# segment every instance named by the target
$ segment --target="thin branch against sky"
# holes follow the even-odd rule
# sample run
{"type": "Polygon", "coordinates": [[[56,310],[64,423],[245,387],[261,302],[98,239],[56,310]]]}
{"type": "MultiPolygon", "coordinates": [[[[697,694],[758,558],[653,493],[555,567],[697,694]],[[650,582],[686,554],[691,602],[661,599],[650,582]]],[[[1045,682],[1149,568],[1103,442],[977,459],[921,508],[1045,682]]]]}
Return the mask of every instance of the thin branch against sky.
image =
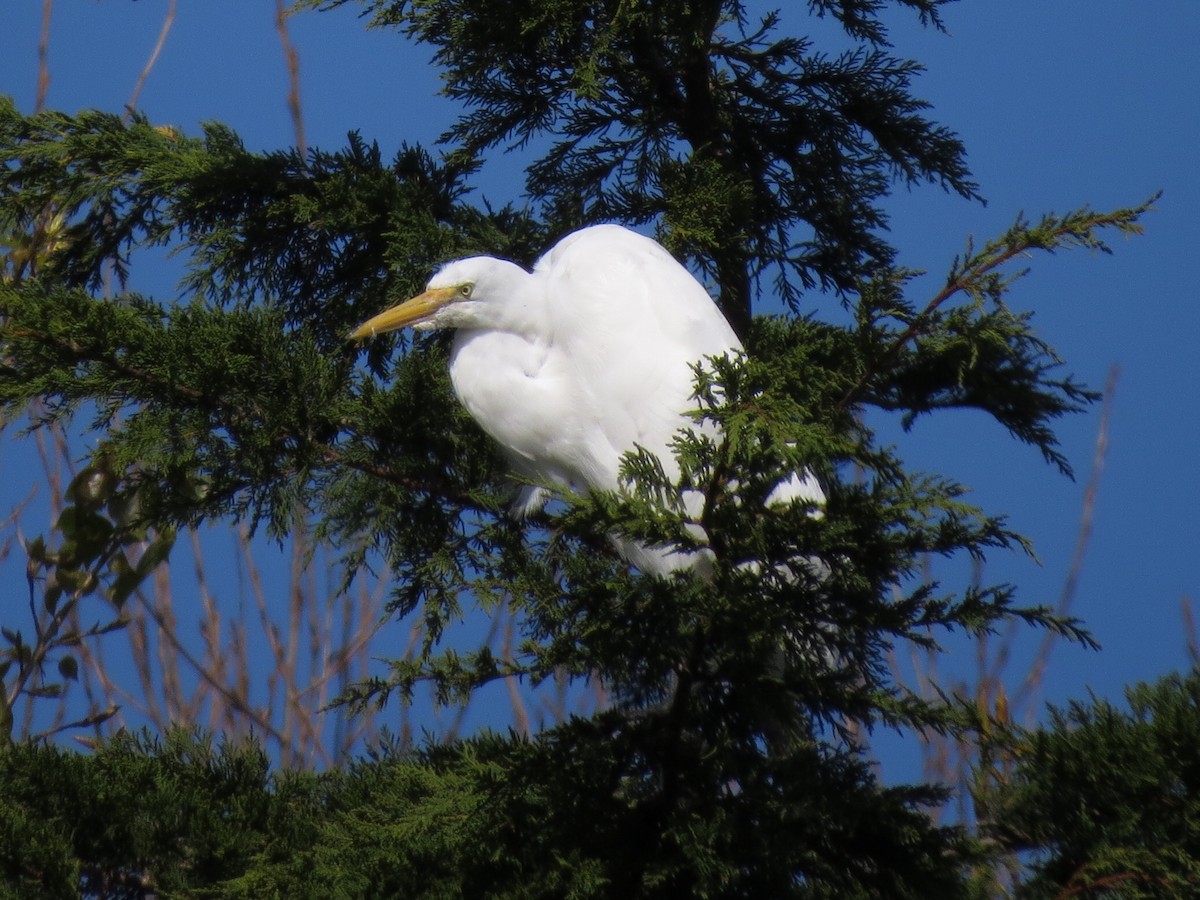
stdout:
{"type": "Polygon", "coordinates": [[[175,19],[177,4],[177,0],[170,0],[159,34],[150,56],[138,77],[127,105],[126,116],[128,117],[136,109],[138,100],[143,87],[150,73],[158,60],[175,19]]]}

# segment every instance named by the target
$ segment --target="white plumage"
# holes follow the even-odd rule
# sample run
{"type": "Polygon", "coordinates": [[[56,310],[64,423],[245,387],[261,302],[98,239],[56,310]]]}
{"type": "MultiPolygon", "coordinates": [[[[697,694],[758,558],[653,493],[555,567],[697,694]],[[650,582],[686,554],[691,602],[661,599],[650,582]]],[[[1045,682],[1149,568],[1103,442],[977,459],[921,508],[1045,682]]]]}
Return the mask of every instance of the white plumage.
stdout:
{"type": "MultiPolygon", "coordinates": [[[[681,428],[694,426],[686,412],[695,408],[693,364],[741,349],[740,341],[701,284],[656,241],[614,224],[576,230],[550,249],[529,273],[510,261],[476,256],[447,264],[434,275],[424,293],[365,322],[352,337],[361,338],[408,325],[417,329],[456,328],[449,370],[456,395],[480,426],[503,447],[515,470],[529,480],[577,492],[593,489],[618,490],[621,455],[640,446],[658,456],[669,477],[679,475],[669,444],[681,428]]],[[[662,552],[618,540],[620,552],[642,570],[659,574],[699,564],[699,556],[662,552]]],[[[769,502],[805,501],[821,505],[825,495],[809,473],[794,473],[778,485],[769,502]]],[[[527,487],[516,504],[521,514],[539,507],[545,491],[527,487]]],[[[688,512],[696,516],[702,497],[683,497],[688,512]]]]}

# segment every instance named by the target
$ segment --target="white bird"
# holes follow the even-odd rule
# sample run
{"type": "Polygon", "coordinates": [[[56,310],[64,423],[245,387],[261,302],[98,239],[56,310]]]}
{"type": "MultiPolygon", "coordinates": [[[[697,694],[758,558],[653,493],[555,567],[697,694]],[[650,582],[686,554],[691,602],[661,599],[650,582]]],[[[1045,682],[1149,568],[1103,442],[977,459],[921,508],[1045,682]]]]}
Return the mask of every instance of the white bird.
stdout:
{"type": "MultiPolygon", "coordinates": [[[[592,489],[621,491],[621,456],[640,447],[656,455],[671,480],[680,474],[670,444],[681,428],[697,427],[687,413],[696,409],[693,364],[742,350],[740,341],[703,286],[656,241],[618,225],[598,225],[570,233],[539,259],[530,273],[510,261],[483,256],[456,260],[438,270],[423,293],[363,323],[350,337],[357,340],[408,326],[418,330],[455,328],[449,369],[455,394],[482,428],[502,447],[516,472],[531,482],[579,493],[592,489]]],[[[645,572],[663,575],[682,568],[704,569],[704,554],[667,552],[616,539],[621,555],[645,572]]],[[[807,471],[786,476],[768,498],[768,503],[806,502],[819,509],[825,498],[815,478],[807,471]]],[[[548,493],[542,488],[526,486],[514,508],[521,515],[541,507],[548,493]]],[[[685,510],[695,519],[704,501],[698,491],[682,498],[685,510]]]]}

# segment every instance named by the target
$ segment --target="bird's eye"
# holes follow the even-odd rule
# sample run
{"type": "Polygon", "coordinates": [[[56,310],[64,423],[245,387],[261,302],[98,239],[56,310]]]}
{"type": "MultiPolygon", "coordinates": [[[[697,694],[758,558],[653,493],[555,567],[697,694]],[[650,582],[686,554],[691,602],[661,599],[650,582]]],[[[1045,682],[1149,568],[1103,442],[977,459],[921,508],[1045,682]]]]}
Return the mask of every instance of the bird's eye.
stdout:
{"type": "Polygon", "coordinates": [[[462,299],[468,299],[471,297],[474,287],[474,283],[464,283],[459,288],[459,294],[462,299]]]}

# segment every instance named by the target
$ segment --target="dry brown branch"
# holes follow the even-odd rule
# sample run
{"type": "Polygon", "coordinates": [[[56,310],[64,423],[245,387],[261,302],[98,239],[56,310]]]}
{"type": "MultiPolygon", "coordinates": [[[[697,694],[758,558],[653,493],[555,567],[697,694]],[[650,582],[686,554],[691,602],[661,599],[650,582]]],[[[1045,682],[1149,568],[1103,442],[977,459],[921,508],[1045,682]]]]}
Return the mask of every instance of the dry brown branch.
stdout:
{"type": "MultiPolygon", "coordinates": [[[[72,464],[67,451],[67,443],[60,426],[55,424],[36,432],[35,446],[45,485],[48,489],[48,517],[50,523],[56,522],[61,514],[64,487],[74,475],[72,464]]],[[[18,674],[15,683],[4,688],[10,704],[24,693],[25,701],[19,733],[29,735],[34,733],[35,706],[32,695],[26,693],[27,688],[35,690],[42,686],[43,680],[39,667],[47,647],[42,646],[41,635],[54,633],[74,610],[74,606],[64,606],[58,614],[48,615],[46,623],[42,624],[43,613],[34,602],[34,585],[30,583],[30,611],[32,622],[39,639],[34,651],[37,664],[18,674]]],[[[60,723],[65,720],[65,696],[59,698],[54,711],[54,721],[60,723]]],[[[36,416],[42,413],[40,408],[34,408],[29,415],[36,416]]]]}
{"type": "MultiPolygon", "coordinates": [[[[286,691],[288,672],[286,663],[287,648],[281,637],[281,630],[278,623],[273,620],[263,584],[261,571],[257,565],[252,552],[250,535],[247,529],[243,526],[238,528],[238,542],[241,559],[258,615],[258,621],[270,652],[269,666],[266,670],[267,693],[264,711],[257,716],[272,723],[275,718],[275,698],[281,691],[286,691]]],[[[279,743],[280,763],[286,767],[291,764],[295,754],[292,738],[294,726],[292,709],[284,708],[282,725],[272,728],[272,738],[279,743]]],[[[246,710],[251,707],[246,698],[227,697],[246,710]]],[[[267,659],[258,659],[257,665],[267,667],[267,659]]],[[[263,678],[263,672],[260,668],[256,677],[263,678]]]]}
{"type": "MultiPolygon", "coordinates": [[[[207,571],[204,562],[199,532],[195,529],[189,529],[189,541],[192,557],[194,582],[199,595],[201,613],[199,633],[203,646],[203,658],[215,682],[222,684],[229,684],[229,658],[236,659],[236,655],[229,654],[228,650],[237,647],[236,635],[231,635],[232,648],[222,647],[223,621],[220,608],[208,587],[207,571]]],[[[209,703],[208,727],[215,729],[220,728],[222,707],[220,703],[209,703]]],[[[232,688],[238,696],[245,698],[246,694],[242,684],[236,683],[232,688]]],[[[224,722],[232,727],[233,722],[224,722]]]]}
{"type": "MultiPolygon", "coordinates": [[[[269,718],[253,708],[244,697],[215,679],[212,673],[181,641],[168,603],[161,602],[161,596],[170,592],[156,589],[154,598],[146,598],[138,592],[144,608],[158,627],[158,644],[167,648],[158,650],[160,665],[166,664],[169,672],[178,672],[178,663],[182,660],[203,682],[208,688],[237,711],[240,720],[246,720],[265,735],[283,747],[287,744],[284,736],[269,718]]],[[[183,702],[180,679],[168,674],[160,688],[167,703],[171,724],[196,725],[196,716],[184,717],[187,707],[183,702]]],[[[166,578],[166,566],[159,568],[159,577],[166,578]]]]}
{"type": "Polygon", "coordinates": [[[102,709],[101,703],[106,703],[108,708],[115,708],[114,715],[103,722],[98,722],[92,727],[94,740],[100,740],[104,735],[104,726],[108,723],[110,727],[123,721],[118,705],[111,701],[119,694],[117,686],[108,675],[108,669],[103,660],[101,642],[83,642],[78,649],[81,663],[80,668],[88,704],[89,714],[95,714],[102,709]]]}
{"type": "Polygon", "coordinates": [[[158,60],[174,21],[176,12],[177,0],[170,0],[158,37],[149,58],[139,75],[127,105],[126,118],[130,116],[135,109],[142,89],[150,73],[158,60]]]}
{"type": "Polygon", "coordinates": [[[553,689],[542,696],[542,709],[546,717],[539,722],[539,727],[543,727],[547,720],[552,723],[560,723],[567,720],[566,699],[567,678],[563,670],[557,669],[552,677],[553,689]]]}
{"type": "Polygon", "coordinates": [[[289,83],[288,106],[292,117],[297,149],[302,159],[307,153],[300,89],[300,73],[299,54],[291,40],[287,26],[288,11],[284,0],[276,0],[276,9],[275,20],[288,72],[289,83]]]}
{"type": "MultiPolygon", "coordinates": [[[[1057,615],[1064,617],[1068,615],[1074,600],[1091,536],[1096,502],[1108,452],[1110,423],[1120,368],[1114,365],[1110,368],[1104,389],[1091,473],[1085,488],[1080,522],[1075,549],[1056,611],[1057,615]]],[[[1033,664],[1013,700],[1014,707],[1031,708],[1033,701],[1040,690],[1050,655],[1058,639],[1057,633],[1050,631],[1043,637],[1033,664]]]]}
{"type": "Polygon", "coordinates": [[[1190,597],[1184,594],[1181,598],[1181,613],[1184,621],[1186,640],[1186,648],[1189,661],[1193,667],[1200,665],[1200,640],[1197,633],[1197,625],[1190,597]]]}
{"type": "Polygon", "coordinates": [[[594,710],[601,710],[607,707],[611,701],[611,696],[599,678],[593,677],[591,680],[591,708],[594,710]]]}
{"type": "Polygon", "coordinates": [[[34,111],[39,112],[45,108],[50,83],[49,56],[49,43],[53,6],[53,0],[43,0],[41,28],[38,46],[38,75],[34,111]]]}
{"type": "MultiPolygon", "coordinates": [[[[521,695],[518,679],[513,675],[508,675],[505,680],[513,715],[513,727],[519,734],[530,734],[530,727],[528,709],[521,695]]],[[[510,614],[505,622],[502,631],[502,639],[500,659],[506,663],[512,663],[513,656],[514,622],[510,614]]],[[[498,610],[497,617],[502,614],[498,610]]]]}
{"type": "Polygon", "coordinates": [[[109,684],[109,696],[121,697],[123,709],[130,706],[149,722],[158,727],[158,723],[169,721],[169,717],[158,702],[160,694],[156,687],[154,671],[150,662],[152,658],[151,643],[151,628],[153,624],[139,602],[137,610],[126,632],[130,657],[134,664],[139,690],[134,696],[107,678],[108,668],[104,663],[97,646],[97,660],[93,663],[99,677],[109,684]]]}

